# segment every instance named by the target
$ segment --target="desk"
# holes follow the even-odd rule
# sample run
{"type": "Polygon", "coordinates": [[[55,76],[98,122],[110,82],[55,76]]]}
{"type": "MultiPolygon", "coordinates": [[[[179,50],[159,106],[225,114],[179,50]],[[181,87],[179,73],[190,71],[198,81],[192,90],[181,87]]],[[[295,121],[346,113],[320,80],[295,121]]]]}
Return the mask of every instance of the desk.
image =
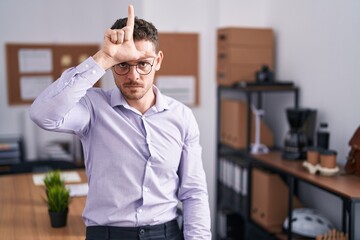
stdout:
{"type": "MultiPolygon", "coordinates": [[[[32,174],[20,174],[14,175],[0,176],[0,240],[61,240],[85,240],[85,226],[82,219],[82,214],[85,204],[86,197],[78,197],[72,198],[69,207],[69,213],[66,227],[60,228],[51,228],[47,206],[45,199],[45,191],[43,186],[37,186],[33,184],[32,174]]],[[[86,176],[84,170],[77,171],[80,175],[82,182],[86,182],[86,176]]]]}
{"type": "Polygon", "coordinates": [[[252,159],[253,165],[263,166],[263,167],[272,169],[287,177],[289,186],[289,210],[292,209],[292,200],[294,188],[294,181],[304,181],[316,187],[324,190],[340,198],[343,203],[343,210],[342,223],[343,231],[349,233],[349,240],[355,239],[354,233],[355,225],[355,204],[360,203],[360,178],[354,175],[348,175],[338,174],[335,176],[330,177],[318,175],[319,174],[313,175],[306,171],[302,165],[302,161],[287,160],[283,160],[281,156],[281,152],[275,151],[268,154],[258,155],[252,155],[252,159]],[[346,219],[347,215],[349,219],[346,219]]]}

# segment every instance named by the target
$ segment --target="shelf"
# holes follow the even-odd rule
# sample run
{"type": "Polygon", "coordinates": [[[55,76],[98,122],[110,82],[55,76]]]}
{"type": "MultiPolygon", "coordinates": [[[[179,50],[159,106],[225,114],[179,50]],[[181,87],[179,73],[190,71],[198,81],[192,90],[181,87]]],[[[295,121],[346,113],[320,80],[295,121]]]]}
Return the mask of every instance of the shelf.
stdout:
{"type": "Polygon", "coordinates": [[[298,91],[298,87],[297,87],[293,85],[254,85],[256,84],[248,85],[244,85],[238,84],[238,85],[227,87],[229,86],[219,86],[219,89],[222,90],[234,91],[249,92],[273,92],[294,91],[298,91]]]}
{"type": "Polygon", "coordinates": [[[219,182],[218,183],[218,194],[217,192],[218,200],[218,209],[224,210],[224,209],[233,211],[234,212],[244,217],[246,216],[248,207],[247,197],[240,194],[227,187],[223,184],[219,182]]]}
{"type": "MultiPolygon", "coordinates": [[[[268,93],[291,93],[294,97],[294,108],[299,108],[299,90],[297,86],[289,84],[267,86],[252,84],[244,85],[238,84],[234,86],[218,86],[218,93],[217,97],[218,107],[217,144],[217,154],[219,171],[217,176],[218,180],[218,189],[217,206],[219,211],[228,211],[238,215],[244,219],[244,231],[238,230],[241,234],[241,239],[291,239],[295,240],[306,239],[295,234],[284,232],[281,223],[277,221],[278,225],[270,228],[257,223],[251,219],[250,209],[252,202],[252,171],[253,167],[265,169],[278,174],[285,181],[289,191],[287,198],[289,207],[287,207],[288,217],[291,217],[292,209],[296,206],[294,205],[296,186],[299,181],[305,182],[336,196],[342,201],[342,231],[348,233],[351,240],[355,239],[355,208],[360,202],[360,178],[354,175],[348,175],[341,172],[335,176],[330,177],[317,174],[310,174],[303,166],[303,160],[283,160],[281,148],[273,146],[268,154],[250,154],[251,136],[250,128],[252,130],[251,110],[250,106],[254,105],[261,109],[262,106],[263,96],[268,93]],[[240,101],[245,101],[247,104],[247,118],[240,121],[235,117],[229,119],[233,122],[238,121],[235,125],[246,121],[246,131],[243,131],[246,136],[246,141],[241,149],[235,148],[221,142],[222,127],[229,126],[221,122],[222,106],[221,101],[227,97],[240,101]],[[224,172],[221,164],[224,159],[231,163],[230,167],[238,165],[243,169],[247,170],[248,181],[243,185],[247,186],[247,195],[242,195],[232,189],[238,189],[226,180],[233,179],[225,177],[229,175],[227,171],[224,172]]],[[[237,112],[227,111],[228,115],[240,114],[237,112]]],[[[239,183],[236,179],[235,183],[239,183]]]]}
{"type": "Polygon", "coordinates": [[[344,197],[351,199],[360,199],[360,178],[354,175],[348,175],[340,172],[338,175],[329,177],[327,176],[322,176],[317,174],[313,175],[306,171],[302,164],[303,161],[297,160],[283,160],[280,151],[273,151],[267,154],[257,155],[251,155],[254,164],[266,165],[266,166],[278,171],[282,172],[283,174],[292,175],[301,180],[307,182],[323,189],[331,193],[344,197]]]}
{"type": "Polygon", "coordinates": [[[219,143],[218,146],[218,155],[221,156],[235,155],[238,156],[246,156],[247,153],[245,149],[237,149],[222,143],[219,143]]]}

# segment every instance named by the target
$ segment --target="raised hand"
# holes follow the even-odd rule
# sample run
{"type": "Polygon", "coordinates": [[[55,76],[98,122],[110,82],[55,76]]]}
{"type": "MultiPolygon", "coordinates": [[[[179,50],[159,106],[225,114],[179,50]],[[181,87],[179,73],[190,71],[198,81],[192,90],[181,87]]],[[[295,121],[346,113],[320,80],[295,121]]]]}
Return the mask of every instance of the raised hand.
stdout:
{"type": "Polygon", "coordinates": [[[132,5],[128,5],[128,15],[127,24],[124,28],[120,29],[110,29],[106,30],[104,38],[103,46],[93,57],[96,62],[106,70],[112,66],[121,62],[125,62],[135,60],[145,56],[145,54],[137,50],[133,38],[134,24],[135,20],[134,9],[132,5]]]}

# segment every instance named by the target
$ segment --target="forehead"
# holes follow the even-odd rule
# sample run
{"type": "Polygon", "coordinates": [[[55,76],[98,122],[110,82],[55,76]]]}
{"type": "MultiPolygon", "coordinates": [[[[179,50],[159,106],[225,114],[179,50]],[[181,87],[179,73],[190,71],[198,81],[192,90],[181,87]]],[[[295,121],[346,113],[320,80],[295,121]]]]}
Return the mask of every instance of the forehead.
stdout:
{"type": "Polygon", "coordinates": [[[153,43],[149,41],[145,40],[138,40],[140,41],[135,41],[135,47],[136,47],[138,51],[145,53],[146,56],[149,57],[155,57],[156,55],[155,47],[153,43]]]}

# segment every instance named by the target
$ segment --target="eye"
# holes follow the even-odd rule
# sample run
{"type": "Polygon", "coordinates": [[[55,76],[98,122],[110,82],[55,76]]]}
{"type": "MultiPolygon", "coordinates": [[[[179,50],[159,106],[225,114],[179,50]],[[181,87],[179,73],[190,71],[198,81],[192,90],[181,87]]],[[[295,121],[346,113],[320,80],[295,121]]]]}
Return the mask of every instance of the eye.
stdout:
{"type": "Polygon", "coordinates": [[[145,68],[149,66],[151,64],[147,62],[139,62],[138,65],[138,67],[143,68],[145,68]]]}
{"type": "Polygon", "coordinates": [[[128,68],[129,66],[129,64],[125,63],[119,63],[117,66],[120,68],[128,68]]]}

